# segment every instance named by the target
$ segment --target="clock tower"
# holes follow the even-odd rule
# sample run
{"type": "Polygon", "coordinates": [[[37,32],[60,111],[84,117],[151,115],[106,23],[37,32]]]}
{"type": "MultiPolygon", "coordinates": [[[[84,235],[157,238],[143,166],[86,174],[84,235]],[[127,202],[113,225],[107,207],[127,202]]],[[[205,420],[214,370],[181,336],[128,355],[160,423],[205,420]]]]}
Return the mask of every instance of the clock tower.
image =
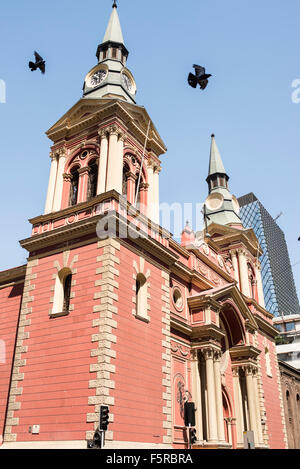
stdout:
{"type": "Polygon", "coordinates": [[[110,18],[102,43],[98,45],[96,55],[98,60],[98,64],[90,70],[85,79],[83,90],[84,97],[99,99],[105,97],[122,99],[135,104],[136,86],[134,78],[131,72],[127,69],[126,64],[129,53],[124,44],[123,36],[118,14],[116,2],[114,2],[112,12],[110,18]]]}
{"type": "Polygon", "coordinates": [[[84,82],[82,98],[55,124],[48,130],[47,135],[53,142],[51,149],[51,168],[44,215],[63,210],[91,200],[110,191],[114,191],[117,197],[121,196],[157,225],[159,222],[159,175],[161,167],[160,155],[166,152],[166,148],[145,108],[136,104],[136,85],[133,75],[126,66],[128,55],[128,51],[125,46],[116,3],[115,1],[102,43],[98,45],[97,52],[98,64],[89,71],[84,82]]]}

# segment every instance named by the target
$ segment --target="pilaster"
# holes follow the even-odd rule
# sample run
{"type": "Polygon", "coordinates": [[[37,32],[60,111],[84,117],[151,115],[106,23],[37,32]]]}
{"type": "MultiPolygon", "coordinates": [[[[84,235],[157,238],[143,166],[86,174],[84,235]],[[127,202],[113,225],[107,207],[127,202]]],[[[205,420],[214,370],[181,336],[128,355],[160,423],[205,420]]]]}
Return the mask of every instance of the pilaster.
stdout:
{"type": "Polygon", "coordinates": [[[106,189],[106,177],[107,171],[108,149],[108,134],[107,129],[101,129],[98,133],[99,137],[101,141],[100,146],[100,155],[98,169],[97,195],[104,193],[106,189]]]}
{"type": "MultiPolygon", "coordinates": [[[[101,404],[110,406],[110,422],[114,419],[113,407],[115,403],[112,395],[112,391],[115,386],[114,375],[116,371],[115,361],[116,355],[114,348],[116,341],[116,336],[118,308],[117,304],[118,300],[118,292],[119,286],[118,279],[119,273],[118,266],[120,262],[117,254],[120,249],[120,244],[115,240],[111,238],[98,242],[98,248],[102,253],[96,258],[99,265],[96,270],[96,275],[99,275],[99,280],[95,280],[95,287],[101,287],[94,295],[94,299],[96,303],[94,307],[95,318],[93,321],[93,325],[95,332],[90,339],[95,346],[91,351],[91,356],[98,360],[90,366],[90,374],[97,375],[89,380],[89,388],[95,389],[95,396],[90,396],[88,400],[88,405],[93,407],[93,411],[87,414],[87,422],[93,422],[95,431],[99,423],[100,409],[101,404]]],[[[106,440],[113,440],[113,435],[112,431],[106,431],[106,440]]],[[[86,435],[86,439],[92,439],[94,431],[90,431],[86,435]]]]}
{"type": "Polygon", "coordinates": [[[4,442],[17,442],[17,435],[14,431],[14,427],[19,424],[19,420],[17,412],[21,407],[21,402],[18,402],[18,396],[23,394],[22,382],[24,379],[24,374],[21,369],[26,365],[26,353],[28,349],[26,345],[26,341],[29,337],[29,333],[26,329],[31,323],[30,315],[32,311],[31,305],[34,300],[33,292],[35,288],[35,281],[36,275],[32,269],[38,265],[38,259],[30,261],[29,259],[27,266],[24,287],[23,297],[20,315],[19,325],[14,359],[8,406],[7,417],[5,424],[4,442]]]}
{"type": "Polygon", "coordinates": [[[163,421],[163,427],[165,430],[165,434],[163,437],[163,443],[168,444],[172,444],[172,402],[171,379],[171,353],[170,330],[170,276],[168,272],[162,270],[161,274],[162,276],[162,333],[163,337],[162,342],[162,369],[163,377],[162,382],[163,394],[162,396],[164,405],[163,410],[165,417],[163,421]]]}

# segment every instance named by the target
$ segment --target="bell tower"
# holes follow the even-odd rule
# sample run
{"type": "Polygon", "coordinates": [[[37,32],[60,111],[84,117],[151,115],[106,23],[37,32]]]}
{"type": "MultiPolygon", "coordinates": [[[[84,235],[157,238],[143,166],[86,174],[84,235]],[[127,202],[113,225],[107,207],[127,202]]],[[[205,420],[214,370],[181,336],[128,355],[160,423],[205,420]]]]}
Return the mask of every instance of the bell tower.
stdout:
{"type": "Polygon", "coordinates": [[[161,168],[160,155],[166,152],[166,148],[145,108],[135,103],[136,87],[133,75],[126,66],[129,51],[125,47],[116,3],[114,2],[107,28],[102,42],[97,49],[98,64],[89,71],[85,78],[82,98],[54,125],[48,130],[47,135],[53,142],[51,149],[51,167],[45,209],[45,215],[85,203],[102,194],[111,191],[127,199],[128,203],[137,207],[140,212],[155,223],[159,225],[159,175],[161,168]]]}
{"type": "Polygon", "coordinates": [[[90,98],[99,98],[106,97],[122,99],[135,104],[136,88],[136,84],[133,75],[126,67],[127,60],[129,53],[125,46],[116,3],[114,3],[110,18],[102,43],[98,45],[96,55],[99,63],[88,73],[85,79],[83,90],[83,96],[90,98]]]}

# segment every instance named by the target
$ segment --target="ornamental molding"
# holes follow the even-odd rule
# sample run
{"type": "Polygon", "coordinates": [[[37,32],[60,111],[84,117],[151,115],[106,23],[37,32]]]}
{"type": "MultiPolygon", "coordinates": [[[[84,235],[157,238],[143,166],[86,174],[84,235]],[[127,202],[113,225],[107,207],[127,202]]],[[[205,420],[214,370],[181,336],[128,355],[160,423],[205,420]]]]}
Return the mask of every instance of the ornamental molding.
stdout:
{"type": "Polygon", "coordinates": [[[186,358],[188,356],[189,356],[190,351],[187,346],[182,346],[181,344],[175,343],[171,343],[171,350],[173,353],[177,353],[186,358]]]}

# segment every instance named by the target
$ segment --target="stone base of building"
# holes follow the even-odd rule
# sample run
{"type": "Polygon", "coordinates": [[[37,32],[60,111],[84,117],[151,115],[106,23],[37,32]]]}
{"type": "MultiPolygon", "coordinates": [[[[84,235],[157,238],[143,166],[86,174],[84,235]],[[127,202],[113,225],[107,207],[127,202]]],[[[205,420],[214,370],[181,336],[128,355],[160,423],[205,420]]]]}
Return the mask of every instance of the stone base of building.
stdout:
{"type": "MultiPolygon", "coordinates": [[[[87,440],[78,440],[76,441],[50,441],[28,442],[5,442],[0,448],[1,449],[6,449],[10,450],[23,449],[45,449],[49,450],[64,449],[87,449],[87,440]]],[[[129,449],[137,450],[142,449],[156,450],[160,449],[165,450],[170,450],[174,449],[171,445],[163,444],[144,443],[136,442],[116,441],[111,442],[106,442],[105,447],[106,450],[129,449]]]]}

